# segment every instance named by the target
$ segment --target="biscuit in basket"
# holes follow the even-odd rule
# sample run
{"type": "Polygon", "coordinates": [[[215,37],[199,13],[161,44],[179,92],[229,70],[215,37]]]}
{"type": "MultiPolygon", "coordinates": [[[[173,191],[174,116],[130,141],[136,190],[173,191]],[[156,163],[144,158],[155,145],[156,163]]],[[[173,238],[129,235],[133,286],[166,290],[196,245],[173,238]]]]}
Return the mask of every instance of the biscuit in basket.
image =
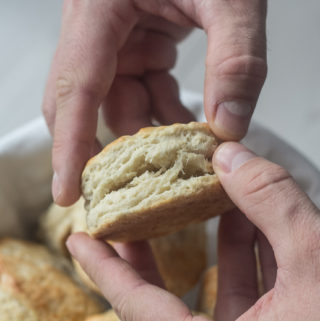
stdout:
{"type": "Polygon", "coordinates": [[[222,188],[217,177],[212,168],[211,159],[214,151],[219,144],[207,124],[193,122],[188,124],[175,124],[170,126],[152,127],[143,129],[133,136],[124,136],[105,147],[103,151],[90,160],[85,167],[82,177],[82,190],[86,202],[88,230],[92,236],[109,240],[122,241],[131,241],[151,238],[172,233],[192,223],[200,222],[211,217],[218,215],[234,207],[232,203],[222,188]]]}
{"type": "Polygon", "coordinates": [[[189,291],[196,285],[207,266],[207,247],[206,228],[204,223],[190,225],[186,228],[175,233],[157,238],[151,239],[150,243],[155,260],[160,273],[164,281],[167,290],[172,293],[180,297],[187,293],[189,291]]]}
{"type": "Polygon", "coordinates": [[[101,311],[100,305],[90,297],[67,276],[68,275],[62,271],[64,264],[50,253],[45,247],[34,243],[11,239],[0,239],[0,321],[76,321],[83,320],[88,316],[101,311]]]}
{"type": "MultiPolygon", "coordinates": [[[[203,222],[199,224],[192,224],[186,228],[172,234],[156,238],[149,240],[158,268],[168,291],[178,296],[182,296],[194,287],[200,278],[203,272],[206,268],[207,260],[207,245],[205,225],[203,222]]],[[[69,207],[63,208],[53,204],[41,219],[42,225],[41,227],[42,235],[46,235],[45,242],[63,255],[65,251],[65,239],[69,236],[70,231],[75,232],[83,231],[87,233],[86,219],[86,212],[84,208],[84,201],[81,197],[78,202],[69,207]],[[48,223],[57,220],[57,217],[61,217],[61,224],[65,227],[61,228],[58,224],[53,225],[48,223]],[[68,233],[55,233],[50,229],[54,227],[59,231],[63,230],[68,233]],[[66,226],[66,222],[69,222],[69,227],[66,226]]],[[[85,285],[99,294],[100,291],[83,270],[78,262],[73,260],[74,266],[78,276],[85,285]]]]}
{"type": "MultiPolygon", "coordinates": [[[[200,278],[207,265],[207,250],[205,224],[202,223],[198,224],[193,224],[182,230],[172,234],[156,238],[150,240],[150,245],[160,274],[168,291],[180,297],[184,295],[194,287],[200,278]]],[[[77,261],[73,260],[76,272],[84,284],[92,290],[99,293],[100,291],[87,275],[77,261]]],[[[77,214],[77,219],[73,228],[73,232],[86,231],[84,220],[77,214]]]]}
{"type": "Polygon", "coordinates": [[[212,316],[213,314],[217,299],[218,283],[218,266],[214,266],[210,267],[205,273],[203,277],[201,282],[198,300],[197,307],[198,310],[208,315],[212,316]]]}
{"type": "MultiPolygon", "coordinates": [[[[194,287],[200,278],[207,265],[207,247],[206,230],[204,222],[197,224],[193,224],[178,232],[149,240],[150,244],[158,269],[168,291],[180,297],[184,295],[194,287]]],[[[85,220],[85,211],[79,212],[76,207],[76,213],[74,211],[72,231],[75,232],[83,231],[87,232],[85,220]]],[[[83,270],[78,262],[74,260],[74,264],[77,274],[86,286],[97,292],[100,291],[83,270]]]]}
{"type": "Polygon", "coordinates": [[[46,212],[40,217],[38,234],[40,241],[45,243],[49,248],[58,254],[65,256],[69,256],[69,253],[66,247],[65,243],[68,237],[72,233],[73,217],[78,211],[83,213],[84,209],[84,203],[82,197],[81,199],[71,206],[67,207],[63,207],[59,206],[54,203],[50,205],[46,212]]]}

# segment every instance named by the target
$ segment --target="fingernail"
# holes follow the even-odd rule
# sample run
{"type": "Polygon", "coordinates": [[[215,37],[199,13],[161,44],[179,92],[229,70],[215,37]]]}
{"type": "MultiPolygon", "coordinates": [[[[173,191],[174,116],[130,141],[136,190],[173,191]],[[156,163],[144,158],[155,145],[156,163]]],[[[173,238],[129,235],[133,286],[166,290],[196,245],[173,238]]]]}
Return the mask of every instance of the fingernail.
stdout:
{"type": "Polygon", "coordinates": [[[213,162],[213,166],[227,173],[232,172],[239,168],[244,164],[251,159],[256,157],[256,155],[242,145],[238,143],[234,143],[225,143],[220,146],[217,150],[214,155],[213,162]]]}
{"type": "Polygon", "coordinates": [[[65,244],[66,244],[66,246],[72,256],[75,256],[74,253],[75,255],[75,251],[73,245],[73,244],[70,237],[68,237],[68,238],[65,244]]]}
{"type": "Polygon", "coordinates": [[[59,181],[58,174],[55,172],[54,171],[52,182],[52,192],[55,203],[57,201],[61,193],[61,185],[59,181]]]}
{"type": "Polygon", "coordinates": [[[252,106],[248,103],[243,101],[230,101],[228,102],[223,102],[218,105],[214,122],[216,126],[220,128],[224,131],[233,136],[242,138],[246,134],[249,124],[253,110],[252,106]]]}

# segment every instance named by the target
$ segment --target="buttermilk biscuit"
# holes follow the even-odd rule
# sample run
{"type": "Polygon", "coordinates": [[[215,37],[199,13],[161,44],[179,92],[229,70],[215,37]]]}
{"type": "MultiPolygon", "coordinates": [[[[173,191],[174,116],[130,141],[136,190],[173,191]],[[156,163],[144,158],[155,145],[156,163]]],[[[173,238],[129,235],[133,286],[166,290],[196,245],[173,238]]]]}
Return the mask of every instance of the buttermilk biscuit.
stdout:
{"type": "Polygon", "coordinates": [[[211,266],[205,273],[201,282],[198,300],[197,307],[198,310],[208,315],[213,316],[214,310],[216,303],[217,299],[218,283],[218,267],[216,266],[211,266]]]}
{"type": "Polygon", "coordinates": [[[54,203],[50,206],[46,212],[40,217],[39,226],[39,230],[38,234],[41,241],[45,243],[49,248],[58,254],[65,256],[69,256],[69,253],[66,247],[65,243],[68,237],[71,233],[74,220],[74,215],[75,217],[79,211],[79,216],[83,216],[81,213],[85,212],[83,198],[80,198],[76,203],[71,206],[67,207],[63,207],[59,206],[54,203]]]}
{"type": "MultiPolygon", "coordinates": [[[[84,199],[81,197],[76,203],[68,207],[61,207],[53,203],[40,219],[40,233],[41,239],[50,249],[63,256],[69,257],[68,251],[66,247],[65,242],[71,233],[80,232],[87,232],[86,221],[86,212],[84,208],[84,199]]],[[[76,260],[72,259],[75,272],[77,276],[85,286],[97,293],[100,294],[100,291],[87,275],[76,260]]]]}
{"type": "Polygon", "coordinates": [[[63,265],[59,260],[48,252],[43,246],[32,243],[10,239],[1,239],[0,245],[0,321],[76,321],[83,320],[88,316],[101,311],[100,306],[81,289],[62,271],[63,265]]]}
{"type": "MultiPolygon", "coordinates": [[[[175,233],[150,240],[150,245],[160,274],[168,291],[180,297],[184,295],[194,287],[200,278],[207,265],[206,238],[205,224],[201,223],[199,224],[193,224],[182,230],[175,233]]],[[[75,269],[79,277],[85,285],[94,291],[100,293],[100,291],[97,287],[87,275],[77,261],[73,260],[75,269]]],[[[78,214],[74,223],[73,232],[86,231],[85,220],[85,214],[82,219],[78,214]]]]}
{"type": "Polygon", "coordinates": [[[187,124],[176,124],[169,126],[145,128],[132,136],[123,136],[109,145],[99,154],[89,161],[84,170],[82,177],[82,190],[86,203],[88,228],[91,235],[98,238],[104,238],[109,240],[128,241],[152,238],[174,232],[191,223],[195,223],[220,214],[232,208],[233,204],[224,192],[212,167],[211,162],[212,155],[218,144],[207,124],[194,122],[187,124]]]}
{"type": "Polygon", "coordinates": [[[155,258],[158,269],[164,281],[167,290],[172,293],[180,297],[187,293],[189,291],[196,285],[207,265],[207,244],[205,224],[203,223],[190,225],[186,228],[175,233],[150,240],[150,244],[155,258]]]}
{"type": "MultiPolygon", "coordinates": [[[[88,232],[87,228],[86,219],[86,212],[84,208],[84,201],[82,196],[78,202],[81,205],[76,207],[71,211],[72,217],[72,228],[71,226],[72,233],[81,232],[88,232]]],[[[75,270],[78,276],[82,282],[83,284],[96,293],[101,295],[101,293],[99,289],[96,285],[86,273],[82,268],[78,261],[72,259],[75,270]]]]}
{"type": "MultiPolygon", "coordinates": [[[[207,244],[205,224],[202,223],[198,224],[193,224],[184,229],[172,234],[156,238],[150,240],[150,244],[158,269],[168,291],[176,295],[181,297],[194,287],[200,278],[207,265],[207,244]]],[[[80,210],[78,206],[73,214],[72,232],[77,232],[82,231],[87,232],[87,228],[85,220],[85,213],[84,209],[80,210]]],[[[99,294],[99,290],[97,287],[86,274],[77,261],[73,260],[76,272],[85,285],[99,294]]]]}
{"type": "Polygon", "coordinates": [[[84,201],[81,196],[78,201],[71,206],[65,207],[61,207],[54,203],[52,203],[46,212],[40,217],[38,234],[41,242],[43,243],[56,253],[63,256],[69,257],[69,253],[66,247],[65,243],[70,234],[77,231],[85,231],[84,227],[86,226],[85,218],[86,212],[84,208],[84,201]]]}
{"type": "MultiPolygon", "coordinates": [[[[150,240],[150,245],[160,274],[168,291],[180,297],[185,294],[193,288],[199,280],[203,272],[206,268],[207,262],[205,224],[192,224],[187,228],[172,234],[150,240]]],[[[73,260],[74,266],[77,273],[82,282],[93,291],[100,293],[100,291],[97,287],[87,275],[77,261],[73,260]]],[[[86,231],[77,224],[79,228],[74,231],[86,231]]]]}
{"type": "MultiPolygon", "coordinates": [[[[168,291],[178,296],[182,296],[194,287],[200,278],[202,273],[206,269],[207,259],[207,246],[205,224],[202,223],[198,224],[192,224],[186,228],[172,234],[156,238],[150,240],[150,244],[160,273],[168,291]]],[[[71,232],[87,232],[86,217],[86,212],[84,208],[84,201],[81,197],[78,202],[71,206],[62,208],[54,204],[49,209],[42,218],[41,234],[45,235],[46,244],[61,254],[65,254],[65,241],[71,232]],[[60,218],[60,222],[62,226],[59,225],[58,218],[60,218]],[[55,221],[55,225],[50,223],[55,221]]],[[[93,291],[100,293],[100,291],[87,275],[76,260],[73,261],[76,273],[82,282],[93,291]]]]}

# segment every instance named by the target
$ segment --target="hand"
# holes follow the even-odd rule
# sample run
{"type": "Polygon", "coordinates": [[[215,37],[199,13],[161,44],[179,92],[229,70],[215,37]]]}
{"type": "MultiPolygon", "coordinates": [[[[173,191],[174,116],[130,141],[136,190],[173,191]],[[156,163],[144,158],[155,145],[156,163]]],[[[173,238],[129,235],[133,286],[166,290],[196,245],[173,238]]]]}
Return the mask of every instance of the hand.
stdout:
{"type": "Polygon", "coordinates": [[[193,118],[180,103],[177,84],[168,71],[175,65],[176,45],[193,27],[198,26],[204,29],[208,36],[208,47],[206,63],[205,90],[205,113],[211,128],[220,138],[238,140],[244,136],[266,75],[266,39],[265,34],[266,0],[202,0],[166,0],[162,1],[150,0],[103,0],[87,1],[64,0],[61,36],[49,76],[43,104],[43,111],[49,128],[54,138],[53,151],[53,168],[55,172],[52,187],[54,199],[60,205],[69,205],[75,202],[80,195],[80,176],[86,161],[101,149],[96,137],[98,109],[101,104],[108,124],[116,134],[130,134],[142,127],[151,125],[151,119],[156,118],[160,123],[167,124],[174,122],[188,122],[193,118]]]}
{"type": "MultiPolygon", "coordinates": [[[[240,144],[234,143],[223,143],[214,154],[213,165],[224,188],[234,202],[247,218],[242,217],[240,212],[234,212],[222,217],[222,225],[220,229],[219,278],[218,300],[216,311],[216,321],[252,321],[276,321],[280,320],[301,321],[315,321],[319,319],[320,311],[318,303],[320,299],[319,267],[320,263],[320,212],[300,189],[289,174],[281,167],[256,156],[240,144]],[[273,249],[261,258],[265,285],[270,290],[258,300],[253,243],[254,228],[246,223],[246,218],[262,231],[273,249]],[[245,230],[226,231],[222,229],[231,226],[229,219],[235,220],[235,225],[245,230]],[[274,267],[273,251],[275,253],[276,267],[274,267]],[[274,284],[274,273],[276,272],[276,280],[274,284]],[[232,232],[231,236],[225,233],[232,232]]],[[[68,246],[72,254],[97,284],[107,299],[113,306],[122,320],[132,320],[147,321],[156,319],[160,321],[173,320],[206,320],[201,317],[192,317],[189,311],[182,301],[160,288],[150,284],[108,246],[83,234],[75,234],[68,239],[68,246]]],[[[269,244],[262,236],[259,236],[261,244],[269,244]]]]}

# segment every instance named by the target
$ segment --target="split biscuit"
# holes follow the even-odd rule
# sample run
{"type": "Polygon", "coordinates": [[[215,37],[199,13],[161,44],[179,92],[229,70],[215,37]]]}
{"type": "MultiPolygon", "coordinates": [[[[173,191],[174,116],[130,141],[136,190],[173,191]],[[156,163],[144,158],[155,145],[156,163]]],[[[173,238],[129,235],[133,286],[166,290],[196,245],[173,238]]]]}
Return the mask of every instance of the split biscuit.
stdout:
{"type": "Polygon", "coordinates": [[[211,161],[214,150],[218,147],[218,142],[206,123],[193,122],[188,124],[175,124],[170,126],[152,127],[143,129],[133,136],[124,136],[105,147],[103,151],[97,155],[87,163],[82,176],[82,189],[85,200],[85,205],[88,212],[87,219],[88,230],[93,237],[119,241],[131,241],[151,238],[175,232],[192,223],[200,222],[229,210],[234,206],[224,191],[212,167],[211,161]]]}

